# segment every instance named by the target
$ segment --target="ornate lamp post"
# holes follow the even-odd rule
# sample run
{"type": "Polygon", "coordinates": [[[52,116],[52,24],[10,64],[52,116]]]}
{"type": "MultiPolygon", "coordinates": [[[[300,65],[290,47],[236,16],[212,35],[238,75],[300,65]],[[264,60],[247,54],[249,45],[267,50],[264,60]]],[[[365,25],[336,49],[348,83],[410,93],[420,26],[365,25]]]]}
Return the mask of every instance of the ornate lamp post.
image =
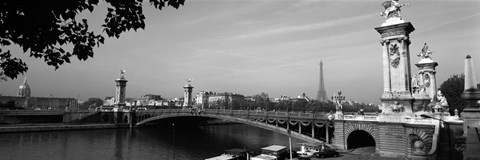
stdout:
{"type": "Polygon", "coordinates": [[[336,106],[335,120],[336,119],[343,119],[343,108],[342,104],[345,99],[345,96],[341,96],[342,92],[343,91],[339,90],[336,95],[335,93],[333,97],[332,95],[332,101],[334,101],[336,106]]]}

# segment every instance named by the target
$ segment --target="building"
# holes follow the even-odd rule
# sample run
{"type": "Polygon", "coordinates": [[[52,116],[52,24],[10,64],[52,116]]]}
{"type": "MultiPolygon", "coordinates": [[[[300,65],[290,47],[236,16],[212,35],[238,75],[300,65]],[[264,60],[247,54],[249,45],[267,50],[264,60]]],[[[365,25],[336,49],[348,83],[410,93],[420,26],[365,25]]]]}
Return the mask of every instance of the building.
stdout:
{"type": "Polygon", "coordinates": [[[199,92],[198,92],[196,96],[196,100],[195,103],[197,107],[202,109],[209,108],[209,98],[212,94],[213,95],[217,93],[210,91],[201,91],[199,92]]]}
{"type": "Polygon", "coordinates": [[[19,90],[17,96],[0,96],[0,103],[6,103],[10,101],[15,101],[15,107],[21,107],[28,110],[40,109],[45,110],[79,110],[79,105],[78,101],[74,98],[47,97],[31,97],[31,89],[27,82],[27,78],[25,76],[24,82],[19,86],[19,90]]]}
{"type": "Polygon", "coordinates": [[[234,101],[243,101],[245,100],[245,96],[240,94],[231,92],[217,93],[213,92],[208,98],[208,104],[209,104],[207,108],[230,108],[234,101]]]}
{"type": "Polygon", "coordinates": [[[163,100],[162,99],[161,95],[150,94],[146,94],[142,96],[141,95],[141,100],[144,101],[148,101],[152,100],[157,101],[163,100]]]}

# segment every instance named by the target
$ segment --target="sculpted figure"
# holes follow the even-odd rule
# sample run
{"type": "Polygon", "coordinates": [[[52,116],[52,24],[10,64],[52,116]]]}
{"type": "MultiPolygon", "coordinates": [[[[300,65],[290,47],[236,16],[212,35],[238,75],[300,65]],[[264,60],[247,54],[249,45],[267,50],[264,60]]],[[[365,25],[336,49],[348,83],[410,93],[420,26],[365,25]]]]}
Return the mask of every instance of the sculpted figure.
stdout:
{"type": "Polygon", "coordinates": [[[126,70],[120,70],[120,74],[121,78],[124,78],[124,73],[125,75],[126,70]]]}
{"type": "Polygon", "coordinates": [[[409,6],[409,4],[401,4],[400,5],[399,0],[388,0],[390,1],[386,1],[381,4],[385,9],[382,13],[381,11],[381,16],[383,16],[388,19],[389,18],[396,17],[401,18],[400,14],[401,10],[400,8],[403,6],[409,6]]]}
{"type": "Polygon", "coordinates": [[[448,103],[446,98],[441,91],[442,90],[438,90],[437,93],[437,98],[439,102],[442,107],[448,107],[448,103]]]}
{"type": "Polygon", "coordinates": [[[411,80],[412,92],[414,94],[418,94],[419,88],[419,82],[417,78],[417,75],[413,74],[412,75],[412,82],[411,80]]]}
{"type": "Polygon", "coordinates": [[[343,107],[340,101],[339,103],[338,100],[336,106],[337,111],[343,111],[343,107]]]}
{"type": "Polygon", "coordinates": [[[186,79],[186,81],[188,84],[192,84],[190,83],[194,80],[192,79],[186,79]]]}
{"type": "Polygon", "coordinates": [[[344,97],[340,95],[343,93],[339,90],[337,93],[337,95],[332,97],[332,98],[335,102],[336,108],[336,110],[342,112],[343,110],[343,105],[341,104],[344,99],[344,97]]]}
{"type": "Polygon", "coordinates": [[[399,104],[400,103],[395,101],[394,104],[391,105],[391,107],[392,111],[396,113],[403,112],[405,110],[403,105],[399,104]]]}
{"type": "Polygon", "coordinates": [[[432,53],[428,48],[427,43],[425,43],[420,53],[417,54],[417,56],[422,58],[423,59],[431,59],[431,55],[432,53]]]}

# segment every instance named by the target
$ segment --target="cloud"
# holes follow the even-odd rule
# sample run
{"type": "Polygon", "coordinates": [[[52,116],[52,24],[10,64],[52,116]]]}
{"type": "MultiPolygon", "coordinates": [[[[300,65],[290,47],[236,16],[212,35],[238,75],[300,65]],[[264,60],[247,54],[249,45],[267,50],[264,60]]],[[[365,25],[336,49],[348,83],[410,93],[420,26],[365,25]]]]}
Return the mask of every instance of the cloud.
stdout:
{"type": "Polygon", "coordinates": [[[444,22],[445,23],[441,23],[434,25],[430,26],[415,33],[418,34],[428,31],[441,27],[447,25],[461,21],[477,17],[478,16],[480,16],[480,13],[476,14],[475,14],[468,16],[456,19],[444,22]]]}
{"type": "Polygon", "coordinates": [[[361,16],[350,17],[342,19],[333,20],[317,23],[302,25],[296,25],[284,26],[273,28],[258,31],[248,34],[241,35],[233,37],[235,38],[233,39],[240,39],[242,40],[255,38],[259,38],[267,36],[271,36],[281,34],[288,34],[298,32],[303,32],[321,29],[329,27],[344,25],[372,18],[378,16],[378,14],[376,13],[369,13],[371,14],[359,15],[361,16]]]}

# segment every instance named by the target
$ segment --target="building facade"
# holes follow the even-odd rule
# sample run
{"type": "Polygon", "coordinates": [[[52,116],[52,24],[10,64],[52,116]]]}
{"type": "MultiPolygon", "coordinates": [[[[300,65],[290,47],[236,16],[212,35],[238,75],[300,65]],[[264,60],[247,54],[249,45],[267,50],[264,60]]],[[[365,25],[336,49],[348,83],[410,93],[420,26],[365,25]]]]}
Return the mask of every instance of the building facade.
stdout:
{"type": "Polygon", "coordinates": [[[27,78],[25,78],[23,83],[19,86],[19,90],[17,96],[0,96],[0,103],[6,103],[10,101],[15,101],[15,107],[20,107],[29,110],[39,109],[46,110],[79,110],[79,105],[78,101],[74,98],[49,97],[31,97],[31,89],[27,82],[27,78]]]}

